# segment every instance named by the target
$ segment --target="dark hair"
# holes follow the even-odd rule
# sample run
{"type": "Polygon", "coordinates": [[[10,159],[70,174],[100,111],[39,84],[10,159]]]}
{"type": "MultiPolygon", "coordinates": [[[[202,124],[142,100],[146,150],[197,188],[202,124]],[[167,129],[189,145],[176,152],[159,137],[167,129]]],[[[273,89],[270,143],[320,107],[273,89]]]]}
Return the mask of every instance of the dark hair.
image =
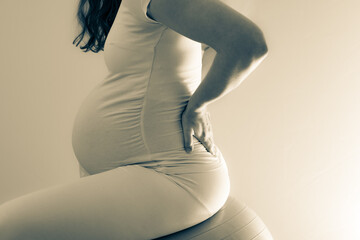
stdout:
{"type": "Polygon", "coordinates": [[[113,23],[122,0],[80,0],[78,5],[77,18],[80,25],[82,29],[79,35],[74,39],[73,44],[76,44],[76,48],[83,40],[85,35],[87,35],[88,39],[85,45],[79,47],[86,52],[90,50],[96,53],[104,50],[105,42],[111,27],[113,23]]]}

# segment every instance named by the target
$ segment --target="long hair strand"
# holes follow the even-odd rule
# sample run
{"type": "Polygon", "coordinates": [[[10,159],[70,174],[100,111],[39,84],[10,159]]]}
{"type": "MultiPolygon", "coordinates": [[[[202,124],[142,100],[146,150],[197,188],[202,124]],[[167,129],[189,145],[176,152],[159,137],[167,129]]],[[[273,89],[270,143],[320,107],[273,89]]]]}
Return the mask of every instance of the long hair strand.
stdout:
{"type": "Polygon", "coordinates": [[[104,50],[105,42],[112,25],[115,19],[116,15],[121,3],[121,0],[80,0],[78,5],[77,18],[79,23],[81,27],[81,31],[78,36],[74,39],[73,44],[77,47],[83,40],[85,44],[79,48],[86,52],[91,51],[96,53],[104,50]],[[87,36],[89,40],[85,41],[83,37],[87,36]]]}

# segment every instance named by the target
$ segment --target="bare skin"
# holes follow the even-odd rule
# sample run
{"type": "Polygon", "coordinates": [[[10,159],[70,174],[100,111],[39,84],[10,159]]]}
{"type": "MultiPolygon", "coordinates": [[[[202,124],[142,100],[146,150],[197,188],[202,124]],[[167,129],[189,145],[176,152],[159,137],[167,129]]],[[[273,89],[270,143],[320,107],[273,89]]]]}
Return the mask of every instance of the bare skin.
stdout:
{"type": "Polygon", "coordinates": [[[187,152],[191,152],[193,148],[193,140],[192,136],[196,137],[205,147],[211,154],[216,154],[209,114],[207,110],[207,105],[220,98],[240,85],[240,84],[263,60],[267,54],[267,46],[262,31],[250,20],[243,15],[222,2],[217,0],[152,0],[148,12],[151,17],[181,34],[191,39],[207,45],[215,50],[216,54],[209,70],[199,86],[191,97],[182,115],[182,124],[184,136],[184,146],[187,152]]]}

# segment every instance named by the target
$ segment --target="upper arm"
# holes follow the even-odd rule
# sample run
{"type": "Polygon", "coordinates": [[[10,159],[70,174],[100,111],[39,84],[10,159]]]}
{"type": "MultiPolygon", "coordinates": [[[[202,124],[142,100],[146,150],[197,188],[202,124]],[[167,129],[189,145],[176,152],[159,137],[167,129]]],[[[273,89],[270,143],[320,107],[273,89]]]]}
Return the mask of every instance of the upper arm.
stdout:
{"type": "Polygon", "coordinates": [[[262,47],[266,46],[261,30],[251,21],[243,15],[224,3],[218,0],[151,0],[151,3],[148,7],[148,13],[152,18],[179,33],[191,39],[208,45],[218,52],[237,53],[245,50],[249,51],[259,46],[262,47]]]}

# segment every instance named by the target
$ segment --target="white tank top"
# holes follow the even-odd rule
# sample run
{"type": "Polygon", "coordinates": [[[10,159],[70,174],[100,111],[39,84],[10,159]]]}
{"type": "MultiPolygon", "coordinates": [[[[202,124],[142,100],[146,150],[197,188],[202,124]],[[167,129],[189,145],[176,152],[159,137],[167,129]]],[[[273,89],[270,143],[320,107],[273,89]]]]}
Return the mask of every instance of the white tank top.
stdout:
{"type": "Polygon", "coordinates": [[[194,151],[190,154],[186,153],[184,149],[181,121],[181,115],[190,97],[201,82],[202,58],[201,44],[178,33],[164,25],[149,18],[146,14],[148,5],[150,0],[123,0],[108,36],[104,50],[104,57],[109,73],[93,90],[88,96],[81,107],[76,118],[73,130],[73,145],[76,156],[85,169],[91,173],[101,172],[117,167],[129,164],[149,164],[172,160],[209,162],[209,168],[219,167],[223,162],[221,156],[214,156],[207,152],[203,145],[194,138],[194,151]]]}

